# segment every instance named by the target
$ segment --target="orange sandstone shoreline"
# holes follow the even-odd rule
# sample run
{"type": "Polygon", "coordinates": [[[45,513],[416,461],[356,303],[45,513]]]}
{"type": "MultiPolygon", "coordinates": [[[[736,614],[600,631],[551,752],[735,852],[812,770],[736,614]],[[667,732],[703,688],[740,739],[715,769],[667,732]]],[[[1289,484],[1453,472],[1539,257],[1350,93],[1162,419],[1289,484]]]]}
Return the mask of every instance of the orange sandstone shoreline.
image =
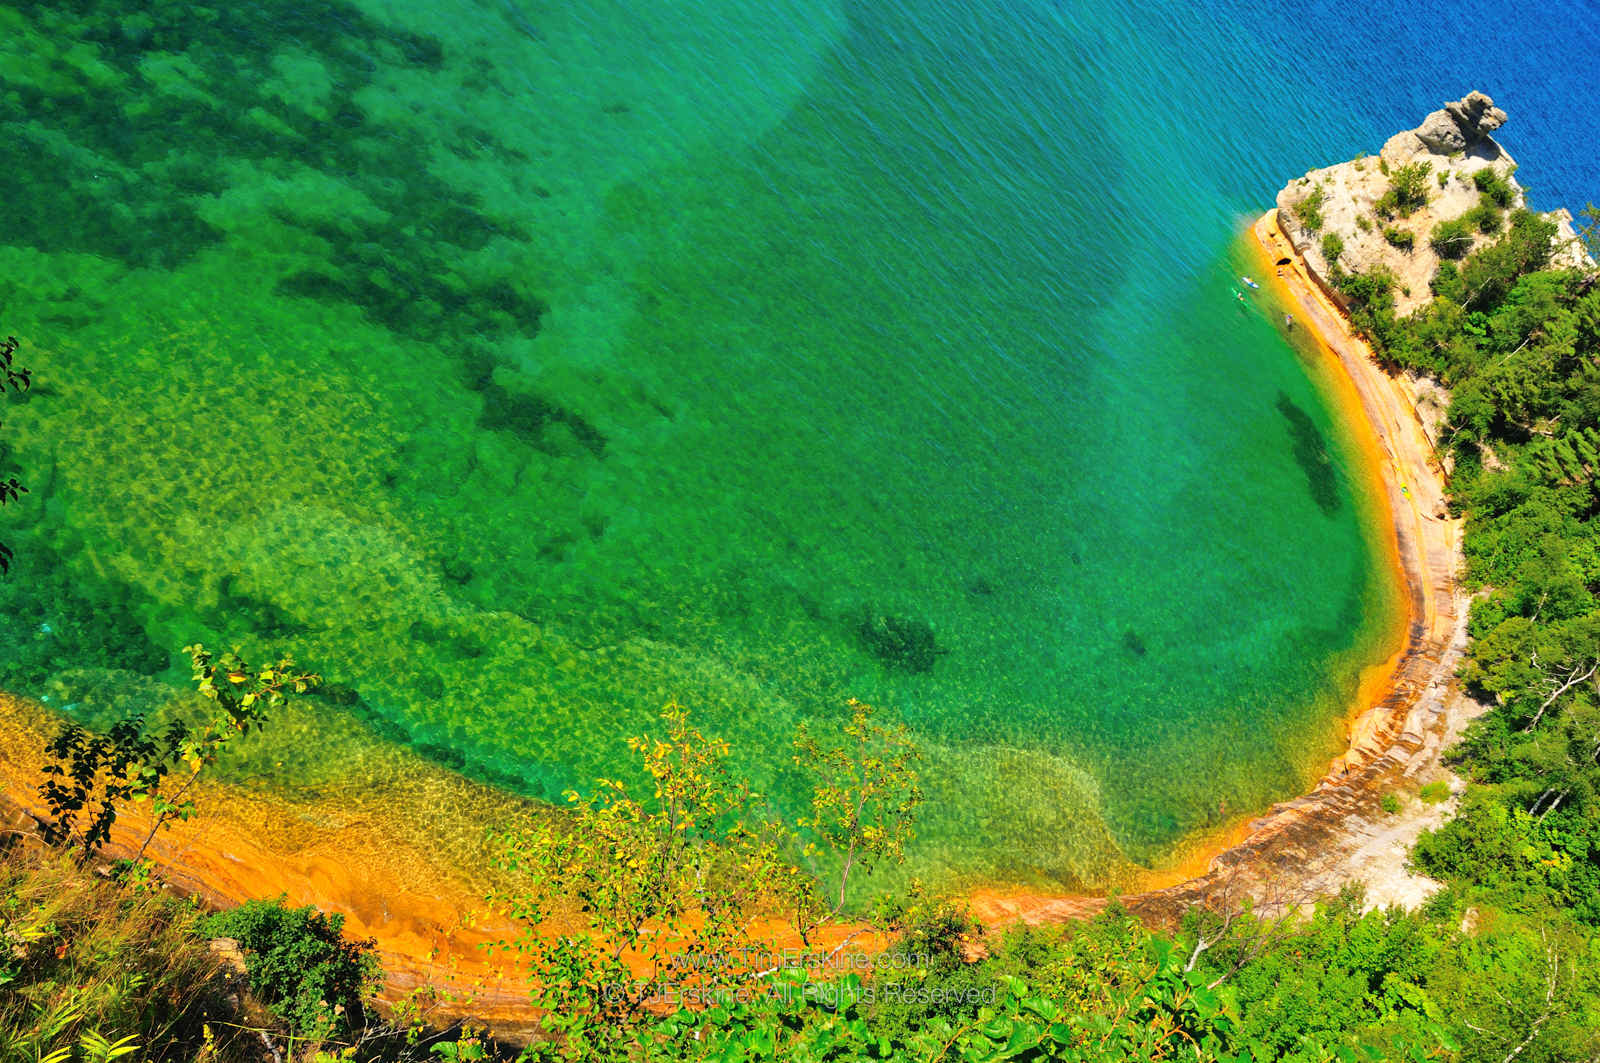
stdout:
{"type": "MultiPolygon", "coordinates": [[[[1453,676],[1465,642],[1465,605],[1455,581],[1460,559],[1460,525],[1444,516],[1444,482],[1404,384],[1379,370],[1269,213],[1253,227],[1260,267],[1270,290],[1337,370],[1328,374],[1389,519],[1385,552],[1402,577],[1408,616],[1403,646],[1387,661],[1363,672],[1349,727],[1349,747],[1310,792],[1206,838],[1170,867],[1146,873],[1124,905],[1148,918],[1167,919],[1219,892],[1268,900],[1286,887],[1330,889],[1371,870],[1376,823],[1403,848],[1411,823],[1388,824],[1377,809],[1381,795],[1443,773],[1438,754],[1475,708],[1454,686],[1453,676]],[[1274,262],[1290,258],[1280,280],[1274,262]]],[[[173,887],[222,905],[276,894],[345,914],[350,934],[375,939],[392,999],[425,984],[466,999],[441,1010],[487,1020],[505,1031],[532,1019],[524,984],[509,961],[481,947],[512,935],[512,925],[483,911],[481,886],[447,865],[420,834],[401,838],[384,822],[391,803],[382,798],[288,806],[222,786],[201,795],[202,815],[164,830],[149,851],[173,887]]],[[[44,709],[0,694],[0,790],[14,822],[25,825],[36,807],[38,735],[47,724],[44,709]]],[[[973,911],[988,925],[1053,922],[1090,915],[1106,907],[1107,898],[990,886],[969,894],[973,911]]],[[[450,791],[437,798],[463,816],[492,800],[483,788],[462,780],[440,783],[450,791]]],[[[118,825],[108,855],[131,853],[144,833],[137,808],[118,825]]],[[[1399,857],[1377,852],[1379,869],[1402,876],[1399,857]]],[[[835,941],[855,929],[840,926],[835,941]]]]}

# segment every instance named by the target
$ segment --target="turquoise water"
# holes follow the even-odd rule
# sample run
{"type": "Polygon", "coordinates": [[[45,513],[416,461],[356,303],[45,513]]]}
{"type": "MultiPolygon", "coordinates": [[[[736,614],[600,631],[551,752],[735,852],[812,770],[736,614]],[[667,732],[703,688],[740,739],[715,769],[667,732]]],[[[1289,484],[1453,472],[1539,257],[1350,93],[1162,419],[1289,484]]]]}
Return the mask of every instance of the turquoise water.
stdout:
{"type": "Polygon", "coordinates": [[[321,0],[200,9],[87,3],[0,7],[0,107],[16,150],[0,184],[0,310],[43,384],[5,413],[6,454],[34,490],[4,517],[20,566],[0,590],[0,687],[40,695],[92,721],[163,704],[187,678],[171,652],[194,639],[295,654],[330,678],[333,694],[285,721],[232,772],[287,798],[349,784],[382,787],[397,744],[444,768],[540,799],[625,768],[625,741],[675,697],[740,750],[742,770],[792,804],[788,740],[798,720],[842,718],[849,696],[875,702],[910,725],[924,751],[928,800],[912,871],[1090,886],[1303,786],[1336,750],[1357,669],[1383,654],[1397,595],[1376,554],[1343,433],[1266,306],[1234,304],[1238,234],[1288,176],[1367,148],[1466,85],[1451,77],[1299,132],[1323,91],[1284,82],[1264,11],[1149,21],[1120,6],[1040,3],[394,3],[321,0]],[[1271,92],[1218,94],[1231,77],[1271,92]]]}

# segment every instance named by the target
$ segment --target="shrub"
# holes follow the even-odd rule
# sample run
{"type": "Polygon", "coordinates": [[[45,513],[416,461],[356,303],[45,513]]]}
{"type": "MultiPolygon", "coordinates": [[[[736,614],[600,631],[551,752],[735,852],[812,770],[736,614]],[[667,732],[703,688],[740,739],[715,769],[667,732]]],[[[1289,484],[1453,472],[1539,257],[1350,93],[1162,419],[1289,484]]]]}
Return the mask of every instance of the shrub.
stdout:
{"type": "Polygon", "coordinates": [[[236,939],[245,955],[250,990],[300,1035],[323,1040],[348,1029],[360,1014],[363,998],[376,987],[380,972],[370,941],[349,942],[343,939],[343,915],[325,915],[313,907],[291,908],[279,900],[254,900],[206,919],[201,930],[209,935],[236,939]]]}
{"type": "Polygon", "coordinates": [[[1344,249],[1344,240],[1336,233],[1329,233],[1323,236],[1321,244],[1322,254],[1330,265],[1336,263],[1344,249]]]}
{"type": "Polygon", "coordinates": [[[985,965],[966,962],[966,947],[982,935],[982,927],[962,908],[948,902],[917,905],[883,957],[887,964],[879,980],[885,990],[883,1003],[876,1011],[874,1025],[882,1032],[887,1029],[913,1030],[937,1015],[955,1019],[974,1014],[990,988],[999,981],[985,965]]]}
{"type": "Polygon", "coordinates": [[[1514,192],[1508,180],[1492,167],[1485,167],[1474,172],[1473,181],[1477,189],[1495,205],[1501,208],[1509,208],[1514,197],[1514,192]]]}
{"type": "Polygon", "coordinates": [[[1385,793],[1381,799],[1380,804],[1384,812],[1391,815],[1398,814],[1401,810],[1401,802],[1396,793],[1385,793]]]}
{"type": "Polygon", "coordinates": [[[1334,278],[1334,283],[1350,302],[1351,320],[1357,331],[1365,335],[1381,354],[1387,347],[1395,327],[1394,298],[1395,278],[1385,269],[1379,268],[1363,273],[1342,273],[1334,278]]]}
{"type": "Polygon", "coordinates": [[[1510,213],[1508,231],[1495,243],[1474,253],[1461,269],[1462,296],[1457,300],[1470,307],[1493,307],[1506,297],[1521,275],[1543,268],[1548,262],[1555,233],[1555,224],[1526,210],[1517,210],[1510,213]]]}
{"type": "Polygon", "coordinates": [[[1414,249],[1415,235],[1411,231],[1392,226],[1386,226],[1383,231],[1384,239],[1391,245],[1409,253],[1414,249]]]}
{"type": "Polygon", "coordinates": [[[1440,171],[1437,175],[1437,183],[1441,189],[1445,188],[1449,180],[1449,173],[1446,171],[1440,171]]]}
{"type": "Polygon", "coordinates": [[[1382,305],[1387,300],[1392,302],[1393,276],[1383,269],[1379,269],[1366,273],[1346,273],[1339,283],[1340,290],[1353,302],[1362,306],[1382,305]]]}
{"type": "Polygon", "coordinates": [[[1431,163],[1425,161],[1408,164],[1391,173],[1388,189],[1375,205],[1376,212],[1383,217],[1401,216],[1406,217],[1428,202],[1427,179],[1432,169],[1431,163]]]}
{"type": "Polygon", "coordinates": [[[1551,877],[1563,878],[1548,837],[1533,817],[1522,810],[1496,803],[1490,794],[1470,792],[1461,813],[1438,829],[1423,832],[1413,850],[1412,861],[1418,871],[1436,878],[1464,880],[1497,891],[1513,888],[1530,901],[1537,897],[1548,902],[1555,894],[1549,887],[1551,877]]]}
{"type": "Polygon", "coordinates": [[[1321,208],[1325,200],[1325,192],[1323,186],[1319,184],[1293,207],[1293,212],[1309,232],[1319,232],[1324,222],[1321,208]]]}
{"type": "Polygon", "coordinates": [[[200,1058],[210,1029],[223,1058],[240,1058],[229,1051],[241,1016],[230,1002],[219,959],[194,931],[200,913],[163,892],[120,886],[58,856],[0,847],[0,1059],[107,1059],[96,1046],[108,1043],[133,1050],[125,1059],[200,1058]]]}
{"type": "Polygon", "coordinates": [[[1502,211],[1488,194],[1484,193],[1480,197],[1479,203],[1462,217],[1480,233],[1491,234],[1499,232],[1502,225],[1502,211]]]}
{"type": "Polygon", "coordinates": [[[1433,229],[1430,238],[1430,244],[1436,254],[1445,259],[1460,259],[1470,250],[1474,237],[1471,225],[1464,217],[1438,223],[1433,229]]]}
{"type": "Polygon", "coordinates": [[[1465,297],[1466,291],[1460,271],[1455,264],[1447,261],[1442,263],[1430,282],[1430,290],[1436,296],[1458,303],[1465,297]]]}
{"type": "Polygon", "coordinates": [[[1423,785],[1420,791],[1420,797],[1426,803],[1431,805],[1442,803],[1450,798],[1450,789],[1448,783],[1443,780],[1436,780],[1423,785]]]}
{"type": "Polygon", "coordinates": [[[1366,216],[1362,215],[1356,218],[1356,226],[1364,232],[1372,231],[1372,222],[1366,216]]]}

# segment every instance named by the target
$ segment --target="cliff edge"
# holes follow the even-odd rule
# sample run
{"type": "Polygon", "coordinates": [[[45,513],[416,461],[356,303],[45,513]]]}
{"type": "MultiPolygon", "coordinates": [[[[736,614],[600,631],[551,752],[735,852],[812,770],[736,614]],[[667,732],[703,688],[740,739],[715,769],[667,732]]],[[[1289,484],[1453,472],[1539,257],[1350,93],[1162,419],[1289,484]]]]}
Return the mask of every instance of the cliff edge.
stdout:
{"type": "MultiPolygon", "coordinates": [[[[1525,207],[1525,194],[1515,178],[1516,162],[1492,136],[1508,119],[1486,94],[1476,91],[1429,114],[1417,128],[1394,134],[1375,157],[1366,156],[1310,172],[1285,186],[1276,199],[1278,224],[1324,289],[1343,305],[1344,300],[1331,286],[1336,270],[1356,274],[1385,269],[1395,277],[1396,314],[1404,316],[1431,298],[1429,283],[1443,261],[1462,258],[1495,239],[1505,229],[1505,212],[1525,207]]],[[[1569,211],[1558,210],[1545,215],[1558,225],[1553,267],[1592,266],[1578,241],[1569,211]]]]}

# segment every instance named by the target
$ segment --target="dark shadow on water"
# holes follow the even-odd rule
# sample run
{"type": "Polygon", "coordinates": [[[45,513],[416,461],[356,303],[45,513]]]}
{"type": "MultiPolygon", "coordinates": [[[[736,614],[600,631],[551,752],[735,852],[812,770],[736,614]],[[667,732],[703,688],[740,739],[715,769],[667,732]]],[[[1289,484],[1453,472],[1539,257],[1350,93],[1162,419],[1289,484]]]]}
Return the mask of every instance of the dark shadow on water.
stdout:
{"type": "MultiPolygon", "coordinates": [[[[309,170],[372,207],[360,217],[327,215],[326,205],[303,195],[265,208],[264,215],[321,243],[323,260],[276,280],[279,294],[351,305],[377,324],[450,353],[460,353],[463,337],[535,336],[547,307],[531,288],[527,270],[488,271],[463,268],[463,256],[499,240],[507,249],[532,247],[533,236],[520,221],[494,215],[475,194],[431,173],[424,161],[440,148],[464,160],[489,155],[513,167],[526,159],[482,128],[403,121],[370,112],[358,102],[396,68],[431,76],[444,68],[444,46],[438,39],[392,27],[348,0],[270,0],[208,8],[184,4],[142,5],[106,0],[53,4],[23,0],[7,7],[33,35],[73,43],[93,57],[105,85],[89,85],[65,63],[60,77],[10,80],[0,100],[0,121],[18,129],[46,126],[51,137],[25,139],[0,170],[0,242],[55,252],[88,253],[130,267],[175,268],[226,239],[239,217],[210,218],[206,208],[238,182],[241,168],[277,176],[309,170]],[[308,109],[282,99],[272,88],[283,54],[298,54],[327,77],[326,106],[308,109]],[[154,91],[150,63],[183,69],[184,92],[154,91]]],[[[255,235],[261,216],[242,222],[255,235]]]]}
{"type": "Polygon", "coordinates": [[[860,617],[856,626],[856,635],[863,648],[890,668],[913,674],[929,672],[938,658],[950,651],[937,645],[934,632],[930,624],[917,618],[880,614],[867,609],[860,617]]]}
{"type": "Polygon", "coordinates": [[[14,693],[39,694],[51,677],[69,669],[132,673],[146,677],[159,675],[169,664],[169,650],[153,642],[145,631],[144,620],[154,607],[150,597],[134,584],[68,565],[67,555],[79,547],[69,534],[53,545],[45,536],[23,535],[11,539],[18,555],[10,576],[0,583],[0,688],[14,693]]]}
{"type": "Polygon", "coordinates": [[[1325,515],[1331,516],[1339,510],[1342,504],[1337,471],[1328,451],[1327,442],[1309,415],[1292,401],[1286,393],[1279,391],[1275,405],[1287,423],[1293,446],[1293,456],[1307,477],[1309,491],[1313,500],[1325,515]]]}
{"type": "Polygon", "coordinates": [[[559,427],[590,455],[596,458],[603,456],[606,444],[606,437],[583,417],[540,395],[515,392],[491,382],[482,389],[485,405],[478,424],[485,429],[509,433],[529,446],[554,456],[564,452],[559,427]]]}

